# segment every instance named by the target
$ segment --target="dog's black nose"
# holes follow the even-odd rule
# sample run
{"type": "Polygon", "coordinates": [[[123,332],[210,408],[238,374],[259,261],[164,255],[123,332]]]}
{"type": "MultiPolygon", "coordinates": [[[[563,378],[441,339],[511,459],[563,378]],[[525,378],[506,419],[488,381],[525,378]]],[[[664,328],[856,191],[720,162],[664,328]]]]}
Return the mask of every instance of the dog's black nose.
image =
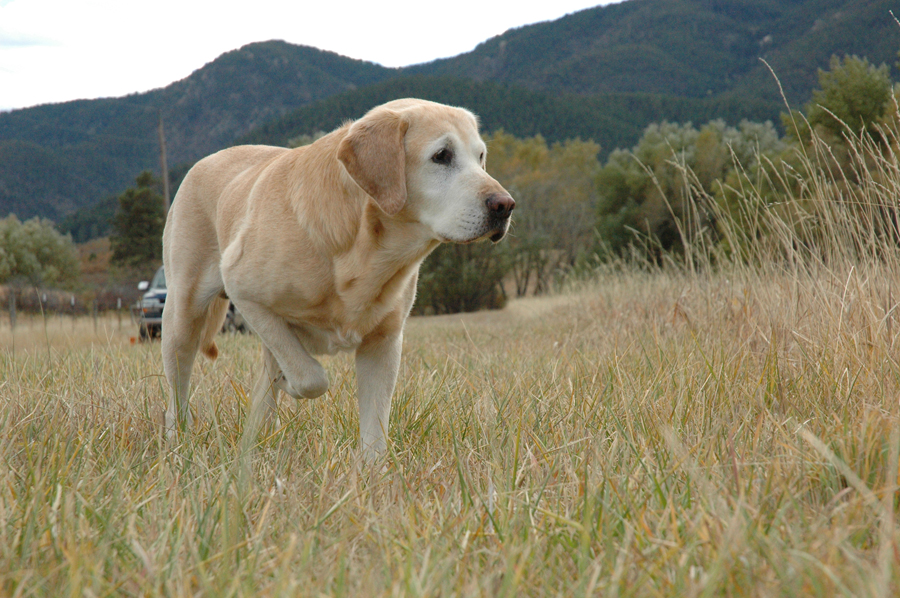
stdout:
{"type": "Polygon", "coordinates": [[[508,193],[496,193],[491,195],[487,198],[486,203],[488,209],[492,215],[498,218],[504,219],[509,217],[515,206],[515,201],[508,193]]]}

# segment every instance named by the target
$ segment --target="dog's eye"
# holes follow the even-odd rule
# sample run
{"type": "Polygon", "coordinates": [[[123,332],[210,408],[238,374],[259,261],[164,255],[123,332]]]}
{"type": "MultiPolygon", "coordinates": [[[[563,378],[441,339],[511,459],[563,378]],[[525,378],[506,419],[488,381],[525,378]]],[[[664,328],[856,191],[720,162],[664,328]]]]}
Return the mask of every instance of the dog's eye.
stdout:
{"type": "Polygon", "coordinates": [[[445,166],[449,166],[452,162],[453,154],[451,150],[447,148],[444,148],[439,151],[432,157],[432,161],[438,164],[445,166]]]}

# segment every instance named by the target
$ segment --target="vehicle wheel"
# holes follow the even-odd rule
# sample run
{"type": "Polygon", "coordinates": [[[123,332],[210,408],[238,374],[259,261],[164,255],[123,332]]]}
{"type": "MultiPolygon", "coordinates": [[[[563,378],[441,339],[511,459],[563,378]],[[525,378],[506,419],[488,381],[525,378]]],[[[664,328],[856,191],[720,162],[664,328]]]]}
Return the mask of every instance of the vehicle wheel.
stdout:
{"type": "Polygon", "coordinates": [[[139,327],[139,337],[141,341],[146,341],[150,339],[150,335],[147,326],[142,323],[139,327]]]}
{"type": "Polygon", "coordinates": [[[157,325],[148,326],[148,332],[151,339],[157,339],[161,338],[161,326],[157,325]]]}

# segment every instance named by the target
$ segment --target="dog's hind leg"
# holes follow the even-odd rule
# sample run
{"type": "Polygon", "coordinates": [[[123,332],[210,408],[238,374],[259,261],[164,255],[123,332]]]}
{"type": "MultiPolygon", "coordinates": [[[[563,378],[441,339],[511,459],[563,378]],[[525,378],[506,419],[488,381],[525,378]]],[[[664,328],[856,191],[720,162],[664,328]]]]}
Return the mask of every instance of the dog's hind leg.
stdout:
{"type": "Polygon", "coordinates": [[[271,351],[264,345],[262,345],[262,368],[259,376],[254,385],[252,396],[252,411],[253,417],[259,418],[260,423],[267,427],[278,427],[277,402],[279,388],[277,384],[282,376],[282,371],[271,351]]]}
{"type": "Polygon", "coordinates": [[[189,393],[191,372],[198,350],[202,349],[207,358],[216,359],[217,349],[212,339],[220,327],[228,307],[227,299],[215,298],[205,306],[199,308],[170,290],[163,313],[162,330],[162,348],[163,364],[170,391],[165,421],[166,432],[171,437],[177,429],[190,427],[193,419],[189,407],[189,393]]]}

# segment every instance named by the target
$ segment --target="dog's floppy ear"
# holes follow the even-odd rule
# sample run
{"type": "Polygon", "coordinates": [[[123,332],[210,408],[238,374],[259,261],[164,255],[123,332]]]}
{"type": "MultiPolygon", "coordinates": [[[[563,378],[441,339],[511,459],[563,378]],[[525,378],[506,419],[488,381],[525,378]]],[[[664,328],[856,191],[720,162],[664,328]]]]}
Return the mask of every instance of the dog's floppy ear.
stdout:
{"type": "Polygon", "coordinates": [[[338,158],[356,183],[373,198],[383,211],[391,215],[397,214],[406,202],[407,194],[406,188],[404,139],[410,124],[396,112],[385,110],[372,115],[368,115],[352,125],[339,147],[338,158]]]}

